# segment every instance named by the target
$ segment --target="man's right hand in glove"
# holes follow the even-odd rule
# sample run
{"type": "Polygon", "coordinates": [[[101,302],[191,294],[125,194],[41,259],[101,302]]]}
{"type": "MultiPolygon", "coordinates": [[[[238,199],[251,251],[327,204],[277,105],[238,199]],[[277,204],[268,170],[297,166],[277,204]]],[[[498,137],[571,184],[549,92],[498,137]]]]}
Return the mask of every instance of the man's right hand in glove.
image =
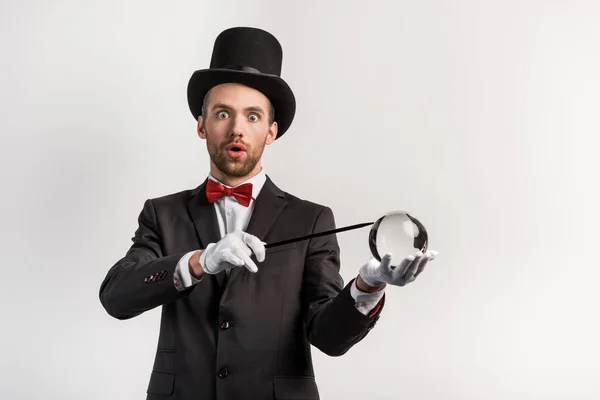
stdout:
{"type": "Polygon", "coordinates": [[[190,272],[196,279],[200,279],[203,274],[215,274],[228,269],[236,267],[244,267],[253,273],[257,272],[258,268],[251,258],[252,253],[256,256],[257,261],[262,262],[265,258],[265,243],[253,235],[242,231],[235,231],[224,236],[221,240],[216,243],[210,243],[203,251],[199,251],[192,255],[189,261],[190,272]]]}

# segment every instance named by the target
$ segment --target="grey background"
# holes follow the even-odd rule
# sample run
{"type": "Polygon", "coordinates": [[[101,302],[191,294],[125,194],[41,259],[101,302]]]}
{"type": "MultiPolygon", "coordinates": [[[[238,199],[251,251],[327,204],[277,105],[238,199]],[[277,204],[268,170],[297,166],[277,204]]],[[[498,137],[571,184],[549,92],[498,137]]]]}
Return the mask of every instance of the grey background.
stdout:
{"type": "MultiPolygon", "coordinates": [[[[208,157],[186,104],[186,85],[193,70],[208,66],[214,38],[221,30],[236,25],[258,26],[274,32],[284,46],[283,75],[297,94],[298,114],[290,131],[265,152],[265,170],[284,191],[333,207],[339,227],[374,219],[393,209],[408,209],[425,224],[438,257],[415,282],[405,288],[388,288],[388,303],[376,330],[341,359],[313,353],[322,399],[600,399],[598,295],[598,145],[600,4],[595,1],[344,1],[261,2],[135,1],[2,1],[0,12],[0,151],[2,232],[0,397],[7,399],[144,399],[158,333],[158,309],[126,322],[110,319],[98,301],[98,288],[109,267],[127,251],[144,199],[198,186],[208,173],[208,157]]],[[[340,234],[343,277],[350,280],[369,256],[366,229],[340,234]]]]}

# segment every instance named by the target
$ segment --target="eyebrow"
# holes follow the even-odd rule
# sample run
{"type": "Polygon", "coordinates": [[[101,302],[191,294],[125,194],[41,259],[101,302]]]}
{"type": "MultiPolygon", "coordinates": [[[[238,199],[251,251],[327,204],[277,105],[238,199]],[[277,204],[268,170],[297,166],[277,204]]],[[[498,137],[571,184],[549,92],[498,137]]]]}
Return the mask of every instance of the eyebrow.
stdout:
{"type": "MultiPolygon", "coordinates": [[[[263,109],[257,106],[255,106],[245,107],[244,111],[251,112],[257,112],[261,114],[265,113],[263,109]]],[[[216,109],[223,109],[232,110],[232,108],[222,103],[216,103],[212,108],[213,112],[216,109]]]]}

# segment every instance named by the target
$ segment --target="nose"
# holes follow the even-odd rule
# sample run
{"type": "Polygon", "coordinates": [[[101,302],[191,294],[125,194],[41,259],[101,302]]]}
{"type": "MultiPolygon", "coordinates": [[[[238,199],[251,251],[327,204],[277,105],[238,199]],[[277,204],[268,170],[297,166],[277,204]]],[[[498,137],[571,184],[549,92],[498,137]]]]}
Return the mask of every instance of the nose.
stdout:
{"type": "Polygon", "coordinates": [[[237,116],[233,118],[232,117],[231,136],[243,136],[244,130],[244,120],[243,116],[237,116]]]}

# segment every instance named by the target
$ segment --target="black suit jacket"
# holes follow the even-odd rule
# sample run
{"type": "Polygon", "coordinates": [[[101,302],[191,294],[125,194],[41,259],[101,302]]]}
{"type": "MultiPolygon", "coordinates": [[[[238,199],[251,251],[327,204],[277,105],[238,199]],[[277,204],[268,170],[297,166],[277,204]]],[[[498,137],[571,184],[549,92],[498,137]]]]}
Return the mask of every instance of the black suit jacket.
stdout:
{"type": "MultiPolygon", "coordinates": [[[[319,399],[312,363],[310,343],[330,356],[340,356],[365,337],[377,320],[382,307],[373,316],[365,316],[357,310],[349,289],[354,280],[344,286],[340,273],[339,248],[335,234],[267,249],[265,262],[257,263],[258,271],[255,275],[242,268],[233,268],[228,278],[224,272],[217,275],[206,275],[199,284],[180,292],[175,288],[173,278],[175,267],[183,255],[220,239],[214,206],[206,201],[205,182],[197,188],[145,201],[131,248],[108,272],[100,288],[100,301],[110,316],[125,320],[159,306],[162,310],[158,345],[147,391],[147,399],[209,400],[319,399]]],[[[335,228],[334,216],[330,208],[298,198],[280,190],[268,177],[257,198],[247,231],[267,243],[335,228]]]]}

